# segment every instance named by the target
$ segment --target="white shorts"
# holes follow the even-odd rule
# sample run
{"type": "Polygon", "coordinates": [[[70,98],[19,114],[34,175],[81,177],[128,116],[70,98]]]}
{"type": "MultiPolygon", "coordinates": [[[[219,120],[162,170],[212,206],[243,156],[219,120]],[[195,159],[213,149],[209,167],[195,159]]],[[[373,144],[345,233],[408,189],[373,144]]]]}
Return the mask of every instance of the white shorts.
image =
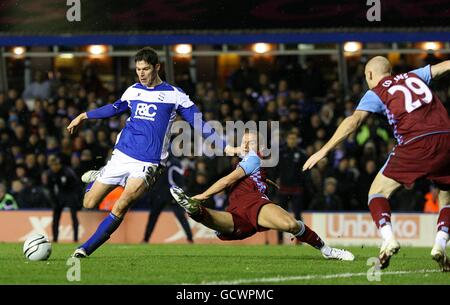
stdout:
{"type": "Polygon", "coordinates": [[[158,164],[153,163],[149,162],[145,162],[137,160],[115,149],[112,154],[111,159],[107,163],[101,170],[99,175],[97,178],[98,181],[104,184],[113,185],[118,185],[125,186],[128,178],[140,178],[144,179],[146,183],[150,186],[150,181],[156,170],[158,164]]]}

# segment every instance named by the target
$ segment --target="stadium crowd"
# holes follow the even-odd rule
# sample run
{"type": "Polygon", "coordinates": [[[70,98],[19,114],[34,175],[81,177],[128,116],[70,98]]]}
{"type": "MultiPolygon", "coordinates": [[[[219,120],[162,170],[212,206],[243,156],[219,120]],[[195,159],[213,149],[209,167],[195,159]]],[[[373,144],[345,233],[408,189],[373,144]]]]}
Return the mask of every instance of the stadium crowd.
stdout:
{"type": "MultiPolygon", "coordinates": [[[[205,120],[232,121],[279,121],[281,133],[281,152],[278,166],[269,169],[269,177],[280,185],[280,190],[270,189],[270,196],[287,207],[299,218],[302,210],[353,210],[367,211],[367,195],[371,182],[386,160],[388,153],[396,143],[384,118],[373,116],[354,134],[336,150],[309,172],[301,172],[301,166],[308,157],[319,149],[333,133],[340,122],[353,111],[365,91],[364,70],[365,57],[348,62],[349,78],[349,90],[343,90],[331,61],[323,61],[322,57],[309,57],[302,66],[286,57],[278,57],[270,72],[262,72],[255,68],[250,61],[243,60],[241,68],[233,72],[222,86],[212,82],[191,82],[188,73],[181,73],[176,82],[202,110],[205,120]]],[[[57,199],[49,161],[52,156],[57,156],[63,166],[70,169],[79,177],[87,170],[102,167],[112,150],[118,134],[125,123],[128,115],[102,120],[92,120],[86,123],[76,135],[70,136],[66,130],[68,123],[81,112],[114,102],[133,81],[130,73],[129,82],[114,90],[107,89],[91,67],[83,75],[80,82],[74,83],[59,77],[47,81],[40,72],[36,72],[34,81],[21,92],[13,88],[0,94],[0,209],[48,208],[54,206],[57,199]]],[[[184,171],[186,188],[189,194],[200,193],[219,177],[230,171],[238,161],[238,157],[184,157],[180,160],[184,171]]],[[[419,181],[414,187],[397,191],[392,200],[393,210],[410,211],[422,211],[433,190],[427,181],[419,181]]],[[[434,88],[448,110],[450,92],[447,86],[434,88]]],[[[225,208],[226,194],[217,194],[209,204],[218,208],[225,208]]],[[[402,59],[395,67],[396,72],[404,72],[414,69],[402,59]]],[[[134,208],[148,208],[147,197],[136,204],[134,208]]],[[[80,194],[79,200],[81,208],[82,184],[75,187],[80,194]]],[[[73,192],[67,192],[61,196],[75,196],[73,192]]],[[[430,63],[433,58],[426,58],[422,64],[430,63]]]]}

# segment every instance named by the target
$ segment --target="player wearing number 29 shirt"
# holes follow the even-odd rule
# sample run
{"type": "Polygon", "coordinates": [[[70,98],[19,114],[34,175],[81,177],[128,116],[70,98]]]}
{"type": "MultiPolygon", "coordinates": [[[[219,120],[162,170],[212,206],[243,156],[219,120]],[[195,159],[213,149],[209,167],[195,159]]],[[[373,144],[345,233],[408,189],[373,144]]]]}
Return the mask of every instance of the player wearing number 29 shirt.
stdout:
{"type": "Polygon", "coordinates": [[[386,268],[389,264],[390,258],[399,251],[400,247],[393,234],[391,223],[391,212],[388,199],[395,190],[402,185],[411,186],[418,178],[426,178],[430,180],[440,189],[439,202],[443,206],[439,216],[435,244],[431,252],[432,258],[437,261],[443,271],[450,271],[450,263],[445,251],[446,245],[449,238],[450,216],[450,188],[450,122],[448,114],[438,97],[428,87],[432,79],[445,73],[450,70],[450,61],[446,61],[436,65],[429,65],[403,74],[391,75],[391,64],[386,58],[378,56],[371,59],[367,64],[365,70],[366,79],[369,89],[362,98],[353,114],[345,119],[328,142],[305,162],[302,170],[307,170],[311,168],[331,150],[349,135],[354,132],[371,113],[381,114],[385,116],[392,128],[397,144],[389,155],[387,160],[373,182],[369,192],[368,202],[371,215],[381,234],[383,241],[379,256],[381,268],[386,268]]]}
{"type": "Polygon", "coordinates": [[[391,153],[388,160],[382,170],[384,175],[406,185],[410,185],[419,178],[425,177],[430,179],[442,188],[448,190],[450,186],[450,170],[449,145],[450,121],[446,110],[437,96],[427,86],[431,80],[431,67],[428,65],[422,68],[406,73],[382,78],[377,85],[365,94],[358,105],[357,110],[375,113],[384,114],[392,128],[398,144],[391,153]],[[442,173],[442,167],[446,167],[448,172],[442,173]]]}

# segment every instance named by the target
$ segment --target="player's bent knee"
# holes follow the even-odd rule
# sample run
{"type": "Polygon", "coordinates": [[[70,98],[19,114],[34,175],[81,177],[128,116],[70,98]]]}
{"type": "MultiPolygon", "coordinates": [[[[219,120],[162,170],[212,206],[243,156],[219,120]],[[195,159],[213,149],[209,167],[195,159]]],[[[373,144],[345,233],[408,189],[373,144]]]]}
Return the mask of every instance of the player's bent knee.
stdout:
{"type": "Polygon", "coordinates": [[[115,205],[112,210],[111,212],[116,216],[120,218],[123,218],[126,213],[127,212],[129,207],[127,206],[115,205]]]}
{"type": "Polygon", "coordinates": [[[89,209],[95,208],[97,205],[97,200],[91,196],[87,196],[87,193],[83,201],[83,207],[89,209]]]}

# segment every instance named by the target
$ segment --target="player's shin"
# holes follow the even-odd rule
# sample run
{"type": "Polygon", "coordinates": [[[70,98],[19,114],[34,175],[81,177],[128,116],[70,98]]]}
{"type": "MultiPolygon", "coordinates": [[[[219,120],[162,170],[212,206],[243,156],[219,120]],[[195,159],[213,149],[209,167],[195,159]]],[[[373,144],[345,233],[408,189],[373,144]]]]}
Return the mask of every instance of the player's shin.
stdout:
{"type": "Polygon", "coordinates": [[[117,229],[122,221],[122,218],[117,217],[111,212],[102,222],[97,229],[95,233],[91,236],[89,240],[79,247],[82,248],[86,251],[87,256],[95,251],[99,247],[109,239],[111,234],[117,229]]]}
{"type": "Polygon", "coordinates": [[[301,221],[298,221],[299,225],[300,225],[300,229],[298,233],[293,235],[300,241],[306,243],[319,250],[323,248],[325,244],[321,238],[312,230],[305,224],[301,221]]]}
{"type": "Polygon", "coordinates": [[[393,233],[391,223],[391,211],[389,203],[387,199],[383,195],[379,194],[369,195],[369,207],[372,218],[380,232],[384,241],[389,240],[393,237],[393,233]]]}

